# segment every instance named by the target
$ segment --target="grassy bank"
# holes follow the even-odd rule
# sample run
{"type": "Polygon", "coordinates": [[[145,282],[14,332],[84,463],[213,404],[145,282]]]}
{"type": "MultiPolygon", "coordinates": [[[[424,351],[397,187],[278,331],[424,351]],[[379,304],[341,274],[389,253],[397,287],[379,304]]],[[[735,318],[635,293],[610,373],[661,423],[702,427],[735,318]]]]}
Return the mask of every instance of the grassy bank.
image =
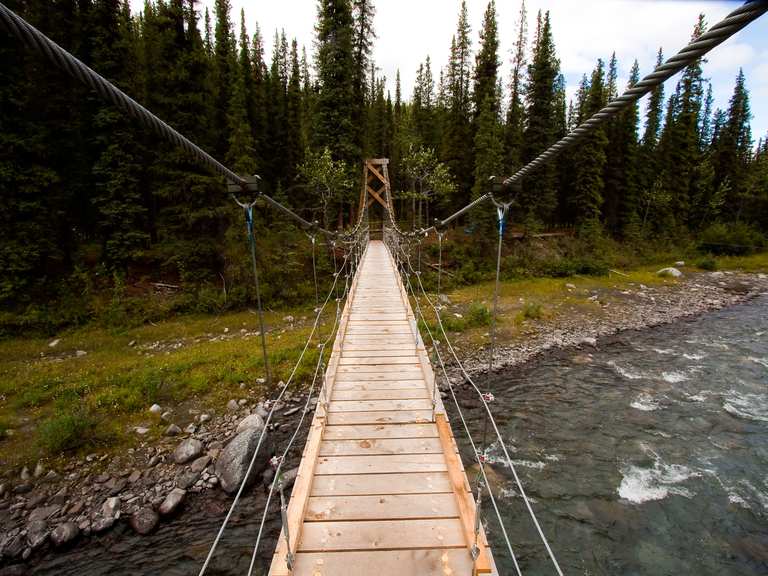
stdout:
{"type": "MultiPolygon", "coordinates": [[[[146,411],[153,402],[173,411],[178,425],[191,421],[190,410],[215,412],[223,410],[227,400],[273,393],[260,380],[264,375],[256,313],[249,310],[212,315],[189,315],[132,328],[116,329],[93,323],[44,338],[13,338],[0,341],[0,460],[4,469],[34,462],[37,458],[127,448],[147,438],[160,437],[166,425],[146,411]],[[133,429],[138,425],[150,428],[148,435],[140,438],[133,429]]],[[[500,293],[499,341],[507,344],[522,341],[536,329],[537,322],[560,315],[573,318],[611,313],[611,301],[622,298],[622,292],[677,281],[655,275],[661,263],[595,276],[579,274],[567,276],[514,278],[503,280],[500,293]]],[[[444,311],[445,324],[466,351],[487,342],[494,282],[485,281],[447,289],[452,304],[444,311]]],[[[277,380],[286,379],[310,331],[313,313],[309,307],[267,313],[268,349],[277,380]]],[[[723,257],[706,264],[707,268],[736,269],[755,272],[768,270],[768,253],[741,257],[723,257]]],[[[297,374],[298,385],[308,384],[317,351],[313,346],[297,374]]],[[[321,333],[328,333],[333,309],[321,326],[321,333]]],[[[686,272],[702,270],[693,264],[686,272]]]]}
{"type": "MultiPolygon", "coordinates": [[[[38,457],[133,445],[139,441],[133,427],[141,425],[151,428],[148,437],[161,435],[165,425],[146,411],[154,402],[173,410],[178,424],[190,419],[189,410],[220,411],[228,400],[271,392],[261,380],[264,376],[257,316],[252,311],[213,316],[185,316],[174,320],[121,331],[110,330],[92,325],[64,332],[53,338],[16,338],[0,342],[0,457],[5,465],[32,461],[38,457]]],[[[314,315],[311,309],[300,309],[267,314],[268,336],[267,341],[274,381],[287,377],[309,334],[314,315]],[[287,315],[295,316],[295,322],[288,322],[287,315]]],[[[317,356],[317,349],[311,346],[295,378],[300,383],[308,382],[317,356]]],[[[326,333],[330,326],[323,322],[320,333],[326,333]]]]}

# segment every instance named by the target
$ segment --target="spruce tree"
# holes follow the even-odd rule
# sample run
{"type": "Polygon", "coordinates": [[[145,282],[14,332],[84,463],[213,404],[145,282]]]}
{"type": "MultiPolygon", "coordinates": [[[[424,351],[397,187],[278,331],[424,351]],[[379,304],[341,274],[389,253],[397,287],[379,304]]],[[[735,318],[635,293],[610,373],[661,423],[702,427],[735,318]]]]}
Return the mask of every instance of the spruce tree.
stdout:
{"type": "Polygon", "coordinates": [[[216,21],[214,40],[215,68],[215,87],[214,91],[216,100],[216,117],[214,126],[219,136],[215,150],[222,156],[230,148],[225,128],[228,124],[228,110],[232,96],[234,71],[233,64],[235,62],[232,26],[230,18],[231,7],[230,0],[215,0],[214,9],[216,21]]]}
{"type": "MultiPolygon", "coordinates": [[[[556,83],[559,72],[559,62],[556,56],[552,37],[549,11],[542,15],[540,11],[537,20],[537,29],[531,63],[528,68],[528,79],[526,89],[527,113],[527,125],[524,134],[523,162],[529,162],[555,141],[556,117],[554,104],[556,83]]],[[[557,203],[555,166],[548,164],[537,171],[535,175],[525,179],[521,201],[525,219],[546,222],[550,220],[557,203]]]]}
{"type": "Polygon", "coordinates": [[[506,170],[510,173],[520,167],[523,142],[523,134],[525,119],[525,109],[523,103],[523,75],[526,63],[527,25],[527,14],[524,0],[521,0],[516,36],[513,51],[511,79],[509,84],[510,96],[506,119],[505,138],[506,170]]]}
{"type": "MultiPolygon", "coordinates": [[[[582,229],[591,232],[599,230],[604,188],[603,171],[606,159],[605,149],[608,142],[602,127],[597,127],[583,141],[574,153],[575,170],[574,179],[574,199],[575,219],[582,229]]],[[[598,59],[598,64],[591,76],[585,104],[585,116],[588,117],[601,109],[605,100],[606,91],[603,61],[598,59]]]]}
{"type": "Polygon", "coordinates": [[[462,0],[456,33],[452,40],[451,53],[446,81],[446,122],[442,140],[441,156],[455,177],[457,183],[456,194],[453,199],[453,206],[457,208],[468,201],[473,180],[473,156],[471,146],[466,146],[472,137],[471,123],[472,113],[472,102],[470,89],[471,73],[471,50],[470,29],[465,0],[462,0]]]}
{"type": "Polygon", "coordinates": [[[489,103],[494,112],[499,110],[499,103],[496,99],[496,88],[499,64],[498,53],[499,44],[495,2],[491,0],[488,4],[483,18],[483,22],[480,32],[480,42],[475,64],[474,75],[474,89],[473,93],[474,109],[474,118],[477,119],[482,112],[485,105],[489,103]]]}
{"type": "Polygon", "coordinates": [[[315,103],[313,142],[316,149],[328,147],[334,160],[342,160],[354,166],[358,165],[362,152],[355,136],[357,129],[354,123],[354,110],[357,103],[354,88],[357,73],[353,48],[353,17],[349,0],[318,0],[318,18],[316,26],[316,67],[318,87],[315,103]]]}

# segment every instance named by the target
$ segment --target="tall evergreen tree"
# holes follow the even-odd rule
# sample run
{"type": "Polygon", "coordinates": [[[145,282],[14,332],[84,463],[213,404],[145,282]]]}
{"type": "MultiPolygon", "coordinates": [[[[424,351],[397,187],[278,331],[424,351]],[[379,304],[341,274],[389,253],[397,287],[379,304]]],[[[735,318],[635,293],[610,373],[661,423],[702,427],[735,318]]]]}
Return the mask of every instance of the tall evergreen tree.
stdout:
{"type": "Polygon", "coordinates": [[[216,151],[223,156],[224,152],[228,150],[229,145],[225,128],[228,124],[227,112],[229,108],[234,74],[233,67],[235,61],[234,52],[234,40],[230,18],[231,8],[230,0],[215,0],[214,9],[216,20],[214,40],[215,68],[215,84],[216,112],[215,127],[219,136],[216,146],[216,151]]]}
{"type": "Polygon", "coordinates": [[[480,32],[480,39],[479,48],[476,58],[474,73],[474,89],[473,93],[474,109],[474,117],[477,118],[482,112],[483,107],[488,104],[492,107],[492,111],[498,111],[499,107],[496,97],[496,86],[498,78],[499,59],[498,54],[499,43],[495,1],[491,0],[488,4],[483,18],[483,22],[480,32]]]}
{"type": "Polygon", "coordinates": [[[441,149],[442,158],[455,176],[457,184],[456,195],[452,200],[455,208],[469,200],[469,194],[473,181],[473,157],[471,147],[466,145],[471,139],[472,100],[470,91],[471,71],[471,51],[470,28],[465,0],[462,0],[459,15],[457,31],[452,40],[451,54],[446,81],[446,122],[441,149]]]}
{"type": "MultiPolygon", "coordinates": [[[[602,127],[598,127],[592,131],[575,152],[574,197],[574,205],[576,222],[584,228],[591,230],[599,228],[603,197],[604,184],[603,179],[603,171],[606,159],[605,149],[608,142],[602,127]]],[[[598,60],[597,66],[593,72],[589,84],[589,89],[585,105],[585,116],[588,117],[600,110],[605,101],[606,91],[603,60],[598,60]]]]}
{"type": "MultiPolygon", "coordinates": [[[[549,11],[542,15],[540,11],[537,18],[537,29],[531,63],[528,68],[528,81],[526,89],[527,113],[527,123],[524,135],[523,162],[529,162],[555,141],[556,122],[555,105],[555,94],[556,82],[559,72],[559,61],[556,56],[552,37],[549,11]]],[[[557,203],[556,188],[556,175],[554,167],[550,164],[540,169],[535,176],[525,179],[521,201],[525,219],[535,219],[541,222],[549,221],[557,203]]]]}
{"type": "Polygon", "coordinates": [[[510,95],[506,118],[505,139],[506,169],[511,172],[521,166],[521,158],[523,143],[523,134],[525,119],[525,110],[523,102],[524,93],[523,88],[523,75],[526,63],[527,25],[527,14],[524,0],[521,0],[517,29],[513,52],[511,77],[509,85],[510,95]]]}
{"type": "Polygon", "coordinates": [[[355,136],[357,128],[354,124],[354,109],[357,104],[354,87],[357,72],[353,48],[353,19],[351,7],[348,0],[318,0],[318,18],[315,30],[317,38],[316,65],[318,88],[315,104],[315,113],[313,139],[316,148],[328,147],[334,159],[345,161],[356,167],[362,152],[355,136]]]}

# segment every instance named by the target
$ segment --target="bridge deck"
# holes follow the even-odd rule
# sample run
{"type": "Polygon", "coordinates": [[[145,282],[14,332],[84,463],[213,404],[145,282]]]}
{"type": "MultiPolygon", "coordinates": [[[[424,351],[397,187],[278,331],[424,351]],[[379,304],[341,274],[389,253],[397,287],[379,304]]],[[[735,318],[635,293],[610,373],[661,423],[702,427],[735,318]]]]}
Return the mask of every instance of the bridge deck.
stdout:
{"type": "MultiPolygon", "coordinates": [[[[288,546],[283,532],[273,558],[270,574],[303,576],[375,574],[385,576],[473,574],[473,564],[469,551],[474,539],[475,505],[439,395],[433,410],[434,377],[405,291],[384,243],[371,240],[349,294],[326,375],[328,403],[318,403],[288,509],[290,547],[295,556],[292,573],[286,565],[288,546]]],[[[476,573],[496,573],[482,533],[476,573]]]]}

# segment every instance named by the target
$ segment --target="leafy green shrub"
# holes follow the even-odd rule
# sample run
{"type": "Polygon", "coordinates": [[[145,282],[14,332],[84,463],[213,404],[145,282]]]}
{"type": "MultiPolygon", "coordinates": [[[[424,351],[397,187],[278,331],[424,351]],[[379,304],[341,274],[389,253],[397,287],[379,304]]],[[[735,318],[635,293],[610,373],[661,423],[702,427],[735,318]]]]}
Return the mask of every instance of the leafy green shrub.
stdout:
{"type": "Polygon", "coordinates": [[[521,311],[519,315],[521,319],[526,320],[538,319],[542,318],[543,314],[543,309],[541,304],[533,302],[526,302],[521,311]]]}
{"type": "Polygon", "coordinates": [[[94,417],[85,409],[81,407],[59,411],[54,417],[43,422],[38,429],[38,441],[40,445],[47,453],[54,454],[74,450],[93,443],[97,438],[96,430],[97,423],[94,417]]]}
{"type": "Polygon", "coordinates": [[[718,269],[718,265],[717,260],[713,257],[709,255],[696,262],[696,266],[701,269],[710,271],[714,271],[718,269]]]}
{"type": "Polygon", "coordinates": [[[766,244],[766,239],[758,230],[745,223],[738,222],[729,224],[717,223],[713,224],[703,231],[699,238],[699,250],[718,255],[741,255],[748,254],[761,250],[766,244]]]}
{"type": "Polygon", "coordinates": [[[479,302],[473,302],[470,306],[467,314],[469,325],[473,327],[486,326],[491,324],[491,313],[487,306],[479,302]]]}

